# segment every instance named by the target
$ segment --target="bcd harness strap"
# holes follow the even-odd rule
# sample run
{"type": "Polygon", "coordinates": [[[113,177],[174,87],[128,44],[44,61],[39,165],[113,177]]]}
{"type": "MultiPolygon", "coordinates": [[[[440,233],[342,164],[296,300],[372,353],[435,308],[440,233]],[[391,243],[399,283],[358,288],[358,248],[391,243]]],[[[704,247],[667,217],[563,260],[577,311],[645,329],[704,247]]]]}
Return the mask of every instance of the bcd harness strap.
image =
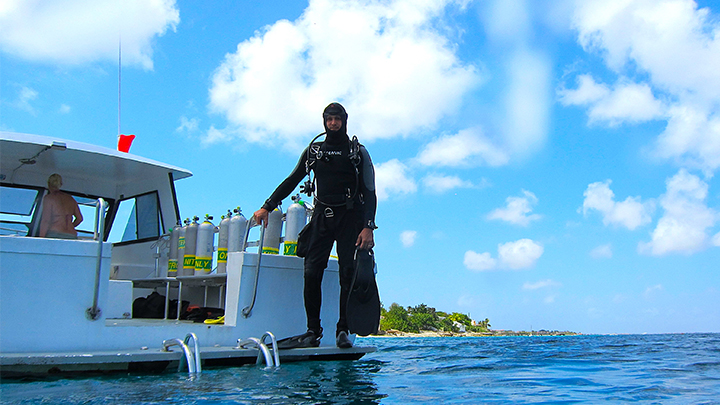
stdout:
{"type": "Polygon", "coordinates": [[[314,142],[326,132],[322,132],[312,139],[307,149],[306,165],[306,173],[308,178],[301,186],[301,191],[309,196],[313,196],[316,201],[328,207],[335,207],[346,206],[347,209],[352,209],[354,200],[358,194],[359,184],[359,171],[358,167],[361,163],[360,150],[360,145],[357,136],[353,136],[350,145],[349,159],[355,170],[355,184],[354,191],[347,189],[345,195],[333,195],[325,197],[330,201],[325,201],[321,200],[315,191],[315,184],[311,172],[317,160],[329,161],[330,157],[326,156],[321,145],[314,142]]]}

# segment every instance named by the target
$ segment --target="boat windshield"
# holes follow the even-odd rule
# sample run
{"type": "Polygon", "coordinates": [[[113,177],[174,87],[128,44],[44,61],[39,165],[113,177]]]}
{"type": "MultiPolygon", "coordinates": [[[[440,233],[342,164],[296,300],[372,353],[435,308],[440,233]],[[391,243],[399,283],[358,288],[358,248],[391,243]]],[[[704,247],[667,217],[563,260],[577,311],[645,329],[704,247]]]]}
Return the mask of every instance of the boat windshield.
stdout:
{"type": "Polygon", "coordinates": [[[118,206],[114,221],[115,226],[113,226],[108,237],[108,241],[113,242],[131,242],[157,239],[162,233],[163,226],[162,215],[159,203],[159,198],[157,192],[151,192],[130,198],[121,200],[118,206]]]}
{"type": "MultiPolygon", "coordinates": [[[[26,186],[7,185],[3,184],[0,188],[0,235],[33,236],[37,236],[39,232],[40,208],[45,189],[26,186]]],[[[77,202],[84,220],[76,229],[80,238],[92,238],[94,231],[94,222],[97,199],[89,197],[70,194],[77,202]]]]}
{"type": "Polygon", "coordinates": [[[0,235],[17,235],[24,236],[30,234],[32,227],[34,212],[40,197],[42,189],[28,188],[24,188],[2,185],[0,188],[0,235]]]}

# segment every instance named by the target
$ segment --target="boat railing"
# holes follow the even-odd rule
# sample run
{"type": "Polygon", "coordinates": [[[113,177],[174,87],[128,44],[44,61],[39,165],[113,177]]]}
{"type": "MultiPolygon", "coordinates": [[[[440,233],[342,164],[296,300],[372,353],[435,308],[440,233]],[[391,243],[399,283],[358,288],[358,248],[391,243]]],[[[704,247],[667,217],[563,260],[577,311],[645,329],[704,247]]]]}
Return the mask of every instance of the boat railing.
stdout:
{"type": "Polygon", "coordinates": [[[265,342],[266,338],[270,338],[271,342],[274,360],[274,364],[277,368],[280,365],[279,352],[277,340],[275,336],[272,332],[268,331],[267,330],[260,339],[261,343],[265,344],[265,342]]]}
{"type": "Polygon", "coordinates": [[[193,349],[195,365],[195,373],[201,373],[202,371],[201,360],[200,355],[199,344],[198,339],[195,333],[188,333],[185,338],[183,342],[185,346],[189,347],[188,345],[191,338],[193,342],[193,349]]]}
{"type": "Polygon", "coordinates": [[[162,256],[162,251],[170,248],[170,233],[165,233],[167,234],[162,235],[151,245],[151,249],[154,249],[153,258],[154,256],[155,262],[154,273],[156,278],[162,277],[161,272],[160,259],[162,256]]]}
{"type": "Polygon", "coordinates": [[[274,346],[275,357],[276,359],[275,361],[267,346],[263,343],[264,337],[260,339],[252,337],[245,339],[238,339],[237,349],[246,349],[257,348],[258,350],[257,364],[261,364],[263,358],[267,367],[276,366],[274,367],[279,367],[279,355],[277,350],[277,346],[274,346]]]}
{"type": "MultiPolygon", "coordinates": [[[[201,372],[200,365],[200,354],[197,339],[193,333],[187,335],[184,341],[179,339],[172,339],[164,340],[162,344],[162,351],[167,352],[171,351],[169,348],[173,346],[179,346],[183,353],[187,363],[188,369],[188,373],[192,375],[201,372]],[[190,349],[187,343],[191,337],[194,341],[194,353],[190,349]]],[[[179,362],[178,369],[178,373],[182,368],[182,361],[179,362]]]]}
{"type": "Polygon", "coordinates": [[[256,270],[254,276],[254,283],[251,302],[248,306],[244,307],[241,312],[244,318],[248,318],[251,314],[255,304],[256,299],[259,275],[262,256],[265,229],[264,222],[257,223],[254,217],[249,221],[245,234],[241,251],[245,252],[248,245],[248,240],[250,229],[256,226],[261,225],[259,241],[258,242],[258,249],[256,270]]]}
{"type": "Polygon", "coordinates": [[[100,318],[101,310],[98,306],[102,256],[104,233],[105,235],[105,212],[107,209],[108,204],[103,198],[97,198],[94,227],[94,240],[98,241],[98,245],[96,261],[96,270],[94,294],[92,307],[88,308],[86,311],[86,316],[91,320],[96,320],[100,318]]]}

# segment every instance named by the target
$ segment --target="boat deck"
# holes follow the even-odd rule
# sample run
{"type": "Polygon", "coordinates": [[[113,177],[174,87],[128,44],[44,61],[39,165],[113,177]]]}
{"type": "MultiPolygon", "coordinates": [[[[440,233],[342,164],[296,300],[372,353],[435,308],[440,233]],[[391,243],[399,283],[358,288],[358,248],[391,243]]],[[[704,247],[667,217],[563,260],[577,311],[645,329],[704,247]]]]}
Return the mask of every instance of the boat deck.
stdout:
{"type": "MultiPolygon", "coordinates": [[[[4,353],[0,355],[0,374],[4,377],[17,377],[31,375],[39,376],[66,373],[109,372],[161,372],[166,370],[175,371],[181,361],[185,361],[183,353],[178,347],[174,347],[165,352],[160,348],[143,348],[131,350],[59,353],[4,353]]],[[[341,349],[331,346],[323,346],[314,348],[298,348],[279,351],[280,363],[313,360],[356,360],[368,353],[375,352],[377,348],[369,346],[359,346],[346,349],[341,349]]],[[[200,355],[203,368],[236,366],[257,363],[259,353],[257,349],[242,349],[235,347],[200,347],[200,355]]]]}

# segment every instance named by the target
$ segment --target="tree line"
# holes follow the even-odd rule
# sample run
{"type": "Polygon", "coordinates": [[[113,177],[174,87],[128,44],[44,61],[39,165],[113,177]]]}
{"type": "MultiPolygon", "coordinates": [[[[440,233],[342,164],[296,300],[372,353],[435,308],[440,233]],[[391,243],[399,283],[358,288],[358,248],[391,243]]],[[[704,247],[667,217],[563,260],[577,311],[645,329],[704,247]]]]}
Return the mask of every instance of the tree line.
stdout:
{"type": "Polygon", "coordinates": [[[385,331],[390,330],[397,330],[403,332],[419,333],[421,331],[430,331],[459,332],[463,326],[466,332],[488,332],[490,327],[489,319],[485,319],[477,322],[473,326],[473,321],[469,315],[456,312],[448,313],[437,310],[424,304],[406,308],[396,303],[392,303],[388,309],[381,305],[381,312],[380,329],[385,331]]]}

